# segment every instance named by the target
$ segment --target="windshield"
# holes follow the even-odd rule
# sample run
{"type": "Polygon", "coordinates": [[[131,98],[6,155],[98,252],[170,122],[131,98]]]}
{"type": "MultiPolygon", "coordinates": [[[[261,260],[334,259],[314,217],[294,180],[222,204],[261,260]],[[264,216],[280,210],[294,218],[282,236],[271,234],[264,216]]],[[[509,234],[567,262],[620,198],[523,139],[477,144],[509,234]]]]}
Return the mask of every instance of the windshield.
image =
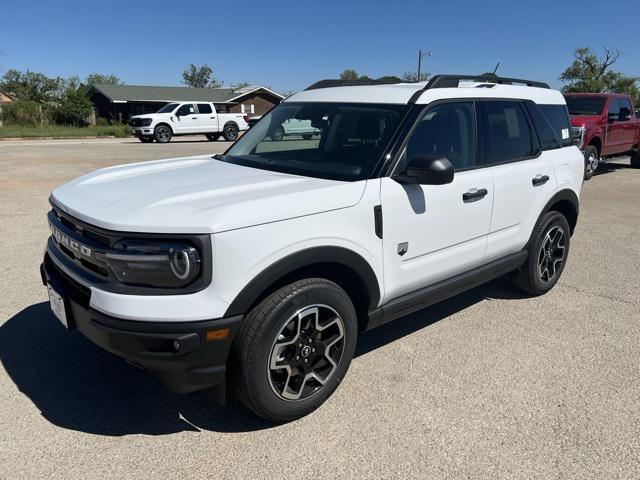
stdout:
{"type": "Polygon", "coordinates": [[[339,180],[354,181],[368,178],[386,148],[408,109],[407,105],[351,104],[341,103],[303,103],[285,102],[273,109],[235,143],[220,160],[246,166],[300,175],[339,180]]]}
{"type": "Polygon", "coordinates": [[[169,113],[173,111],[178,105],[178,103],[169,103],[158,110],[157,113],[169,113]]]}
{"type": "Polygon", "coordinates": [[[566,96],[565,98],[570,115],[576,116],[589,115],[600,115],[604,108],[606,101],[606,97],[578,96],[566,96]]]}

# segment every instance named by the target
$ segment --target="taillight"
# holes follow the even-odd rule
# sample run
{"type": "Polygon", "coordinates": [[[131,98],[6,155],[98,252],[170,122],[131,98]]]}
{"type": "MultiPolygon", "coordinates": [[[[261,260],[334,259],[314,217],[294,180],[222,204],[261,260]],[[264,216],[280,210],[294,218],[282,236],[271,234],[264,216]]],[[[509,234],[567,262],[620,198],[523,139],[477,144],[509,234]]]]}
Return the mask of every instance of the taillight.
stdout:
{"type": "Polygon", "coordinates": [[[250,122],[249,121],[249,117],[248,115],[244,115],[243,118],[246,123],[250,122]]]}

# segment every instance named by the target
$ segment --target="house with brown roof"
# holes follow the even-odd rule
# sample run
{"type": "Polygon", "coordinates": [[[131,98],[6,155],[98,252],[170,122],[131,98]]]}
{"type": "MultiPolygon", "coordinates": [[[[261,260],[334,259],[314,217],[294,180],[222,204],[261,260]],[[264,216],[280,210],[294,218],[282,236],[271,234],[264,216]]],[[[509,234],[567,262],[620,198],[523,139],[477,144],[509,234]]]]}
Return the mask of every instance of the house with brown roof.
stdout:
{"type": "Polygon", "coordinates": [[[251,85],[237,89],[231,88],[202,88],[159,86],[94,84],[89,87],[87,94],[94,105],[96,116],[119,121],[127,121],[130,116],[140,114],[155,112],[168,102],[199,101],[213,102],[219,112],[237,112],[252,115],[263,115],[272,108],[283,100],[284,96],[266,87],[258,85],[251,85]]]}

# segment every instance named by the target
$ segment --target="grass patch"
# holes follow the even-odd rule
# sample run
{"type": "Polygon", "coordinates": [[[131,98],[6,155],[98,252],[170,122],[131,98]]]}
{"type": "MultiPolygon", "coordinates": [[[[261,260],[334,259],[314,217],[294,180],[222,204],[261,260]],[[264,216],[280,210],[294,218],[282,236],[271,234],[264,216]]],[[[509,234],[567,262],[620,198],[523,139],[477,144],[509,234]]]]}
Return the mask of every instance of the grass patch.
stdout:
{"type": "Polygon", "coordinates": [[[75,127],[55,125],[37,126],[4,125],[0,129],[0,138],[14,137],[23,138],[48,137],[59,138],[88,137],[126,137],[130,135],[126,125],[106,125],[82,127],[75,127]]]}

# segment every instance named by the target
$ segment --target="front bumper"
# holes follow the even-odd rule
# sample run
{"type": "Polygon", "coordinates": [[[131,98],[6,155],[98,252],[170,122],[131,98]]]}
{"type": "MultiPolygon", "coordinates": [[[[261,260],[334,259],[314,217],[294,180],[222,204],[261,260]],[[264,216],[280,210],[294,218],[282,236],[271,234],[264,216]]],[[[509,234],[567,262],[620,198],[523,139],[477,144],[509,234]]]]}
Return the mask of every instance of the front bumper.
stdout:
{"type": "Polygon", "coordinates": [[[144,136],[150,136],[154,134],[153,128],[149,127],[130,127],[132,131],[133,136],[137,137],[144,136]]]}
{"type": "Polygon", "coordinates": [[[227,359],[234,336],[243,316],[192,322],[143,322],[119,319],[102,313],[90,307],[91,291],[60,270],[46,252],[41,269],[43,285],[51,285],[64,299],[70,328],[76,328],[90,340],[104,349],[129,361],[147,370],[169,390],[180,393],[186,393],[218,386],[224,387],[227,359]],[[207,332],[218,331],[229,328],[229,334],[223,338],[207,341],[207,332]]]}

